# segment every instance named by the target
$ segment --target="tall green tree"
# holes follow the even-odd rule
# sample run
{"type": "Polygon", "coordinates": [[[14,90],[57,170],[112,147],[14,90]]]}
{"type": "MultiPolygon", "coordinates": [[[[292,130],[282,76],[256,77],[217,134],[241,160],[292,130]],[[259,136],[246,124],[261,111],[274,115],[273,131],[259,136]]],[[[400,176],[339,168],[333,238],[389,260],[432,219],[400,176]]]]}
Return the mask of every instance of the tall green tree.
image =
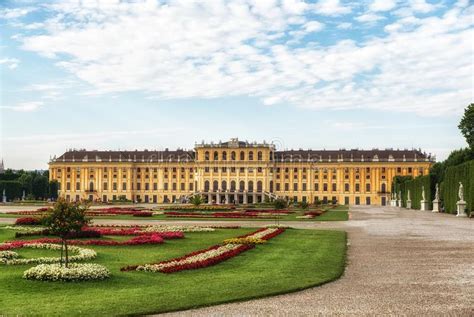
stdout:
{"type": "Polygon", "coordinates": [[[58,197],[59,184],[57,180],[53,180],[49,182],[49,191],[48,189],[49,198],[53,200],[56,200],[58,197]]]}
{"type": "Polygon", "coordinates": [[[68,248],[67,239],[72,233],[81,231],[82,228],[90,222],[90,219],[86,217],[86,211],[89,206],[84,204],[68,202],[64,199],[59,199],[55,204],[50,214],[43,219],[44,226],[47,226],[51,233],[59,236],[62,241],[61,256],[60,265],[63,265],[63,251],[65,256],[65,262],[64,260],[65,267],[68,267],[69,258],[68,255],[68,248]]]}
{"type": "Polygon", "coordinates": [[[458,127],[465,138],[471,149],[474,149],[474,103],[471,103],[465,110],[464,114],[458,126],[458,127]]]}

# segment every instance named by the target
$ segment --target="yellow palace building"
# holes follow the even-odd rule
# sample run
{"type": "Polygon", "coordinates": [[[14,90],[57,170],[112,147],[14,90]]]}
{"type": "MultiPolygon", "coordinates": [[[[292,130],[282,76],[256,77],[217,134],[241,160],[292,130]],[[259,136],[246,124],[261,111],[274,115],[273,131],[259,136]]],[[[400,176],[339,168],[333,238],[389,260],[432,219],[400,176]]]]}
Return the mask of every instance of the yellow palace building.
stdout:
{"type": "Polygon", "coordinates": [[[251,143],[232,139],[227,142],[196,144],[194,150],[134,151],[100,151],[70,150],[49,162],[50,179],[59,181],[59,195],[69,200],[80,200],[85,199],[104,202],[123,198],[137,202],[156,203],[182,202],[194,195],[202,195],[207,203],[231,203],[242,204],[260,202],[281,197],[298,201],[336,201],[341,204],[386,205],[392,196],[390,192],[393,177],[399,175],[426,175],[435,159],[419,150],[395,150],[391,149],[379,150],[276,150],[275,145],[270,143],[251,143]]]}

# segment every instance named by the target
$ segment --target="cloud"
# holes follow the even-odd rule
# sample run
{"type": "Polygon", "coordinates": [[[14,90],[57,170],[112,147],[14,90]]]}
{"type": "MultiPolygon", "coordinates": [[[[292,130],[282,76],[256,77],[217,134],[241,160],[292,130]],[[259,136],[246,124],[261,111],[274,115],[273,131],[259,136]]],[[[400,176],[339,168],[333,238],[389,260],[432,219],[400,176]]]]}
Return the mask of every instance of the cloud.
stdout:
{"type": "Polygon", "coordinates": [[[335,16],[347,14],[351,12],[351,8],[350,7],[341,5],[340,1],[338,0],[319,0],[315,6],[314,5],[315,10],[318,14],[330,16],[335,16]]]}
{"type": "Polygon", "coordinates": [[[36,10],[32,7],[25,7],[23,8],[8,8],[0,9],[0,19],[16,19],[25,16],[30,13],[36,10]]]}
{"type": "MultiPolygon", "coordinates": [[[[350,8],[343,6],[338,1],[321,1],[312,6],[296,0],[295,5],[250,0],[235,2],[206,2],[200,3],[185,1],[162,4],[155,2],[121,2],[86,6],[78,2],[61,2],[50,5],[51,17],[43,22],[49,27],[39,34],[21,36],[22,47],[52,59],[59,66],[94,88],[89,94],[114,94],[130,91],[144,92],[147,97],[161,99],[194,98],[211,98],[235,96],[248,96],[260,98],[264,104],[272,105],[284,103],[311,109],[373,109],[416,113],[424,115],[458,114],[472,99],[472,7],[458,6],[447,9],[443,14],[416,17],[412,15],[402,17],[387,26],[373,25],[385,31],[364,40],[347,39],[345,34],[336,41],[326,45],[314,42],[303,42],[300,38],[309,32],[325,33],[328,28],[312,18],[315,10],[320,14],[332,15],[350,12],[350,8]]],[[[376,22],[383,17],[373,13],[366,13],[354,19],[364,23],[376,22]]],[[[348,22],[341,22],[337,26],[352,27],[348,22]]]]}
{"type": "Polygon", "coordinates": [[[338,30],[339,29],[343,29],[344,30],[352,28],[352,23],[346,22],[344,22],[337,25],[338,30]]]}
{"type": "Polygon", "coordinates": [[[370,13],[366,13],[355,18],[355,20],[356,20],[363,23],[373,23],[386,18],[383,16],[370,13]]]}
{"type": "Polygon", "coordinates": [[[0,107],[1,109],[5,109],[20,112],[33,112],[39,109],[40,107],[44,105],[44,102],[40,101],[31,101],[29,102],[23,102],[18,104],[14,106],[4,106],[0,107]]]}
{"type": "Polygon", "coordinates": [[[6,65],[9,69],[13,70],[13,69],[17,68],[20,62],[18,59],[14,58],[0,58],[0,65],[6,65]]]}
{"type": "Polygon", "coordinates": [[[392,9],[396,6],[397,1],[395,0],[375,0],[370,4],[369,9],[370,10],[375,12],[382,11],[388,11],[392,9]]]}

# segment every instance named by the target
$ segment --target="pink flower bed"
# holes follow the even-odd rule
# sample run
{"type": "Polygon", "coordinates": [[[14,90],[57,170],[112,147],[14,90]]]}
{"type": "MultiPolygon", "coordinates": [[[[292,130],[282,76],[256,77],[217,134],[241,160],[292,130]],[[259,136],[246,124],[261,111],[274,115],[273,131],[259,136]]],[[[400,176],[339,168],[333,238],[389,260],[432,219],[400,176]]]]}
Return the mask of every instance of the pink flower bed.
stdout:
{"type": "Polygon", "coordinates": [[[39,225],[41,224],[41,220],[39,218],[29,217],[22,217],[24,218],[20,218],[16,219],[15,224],[16,225],[39,225]]]}
{"type": "Polygon", "coordinates": [[[142,232],[142,228],[138,227],[124,228],[117,229],[113,228],[105,228],[99,227],[93,226],[95,227],[86,227],[85,229],[97,231],[102,235],[130,236],[138,236],[151,235],[155,234],[160,236],[164,239],[177,239],[184,238],[184,233],[179,231],[163,232],[142,232]]]}

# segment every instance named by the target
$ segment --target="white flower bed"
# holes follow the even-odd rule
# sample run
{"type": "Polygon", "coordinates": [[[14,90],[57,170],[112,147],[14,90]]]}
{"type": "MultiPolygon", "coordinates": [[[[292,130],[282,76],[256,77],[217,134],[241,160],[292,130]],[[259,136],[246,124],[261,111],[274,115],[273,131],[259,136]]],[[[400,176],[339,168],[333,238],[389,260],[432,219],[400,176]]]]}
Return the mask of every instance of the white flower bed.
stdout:
{"type": "MultiPolygon", "coordinates": [[[[15,259],[8,259],[0,257],[0,263],[8,265],[32,264],[37,263],[37,264],[56,263],[60,262],[60,257],[43,257],[37,258],[15,259]]],[[[90,249],[82,248],[75,246],[68,246],[68,250],[79,254],[75,255],[69,256],[69,261],[73,262],[83,260],[89,260],[94,258],[98,255],[94,250],[90,249]]],[[[33,244],[27,244],[23,245],[23,248],[50,249],[51,250],[61,250],[61,245],[56,244],[40,243],[35,243],[33,244]]]]}
{"type": "Polygon", "coordinates": [[[21,226],[5,226],[4,229],[7,229],[17,231],[24,233],[40,232],[45,229],[46,229],[45,227],[33,226],[35,227],[21,226]]]}
{"type": "Polygon", "coordinates": [[[12,251],[5,250],[7,251],[0,251],[0,262],[4,260],[13,259],[17,258],[18,256],[18,255],[16,252],[12,251]]]}
{"type": "Polygon", "coordinates": [[[287,225],[286,225],[269,225],[265,227],[268,228],[279,228],[286,229],[291,227],[287,225]]]}
{"type": "Polygon", "coordinates": [[[267,235],[268,235],[277,231],[278,231],[278,228],[266,228],[266,229],[255,233],[246,237],[247,238],[261,239],[267,235]]]}
{"type": "Polygon", "coordinates": [[[198,262],[205,261],[212,258],[216,257],[227,252],[238,248],[242,246],[241,244],[227,244],[215,249],[214,249],[192,256],[186,258],[181,260],[158,264],[147,264],[142,266],[138,266],[136,270],[138,271],[159,272],[166,268],[178,266],[198,262]]]}
{"type": "Polygon", "coordinates": [[[206,227],[192,226],[181,226],[157,225],[153,225],[143,229],[142,232],[195,232],[212,232],[216,230],[213,228],[206,227]]]}
{"type": "Polygon", "coordinates": [[[58,264],[42,264],[31,268],[24,272],[23,278],[31,280],[50,281],[79,281],[98,280],[102,280],[110,277],[110,271],[104,266],[96,264],[86,264],[70,263],[67,268],[58,264]]]}

